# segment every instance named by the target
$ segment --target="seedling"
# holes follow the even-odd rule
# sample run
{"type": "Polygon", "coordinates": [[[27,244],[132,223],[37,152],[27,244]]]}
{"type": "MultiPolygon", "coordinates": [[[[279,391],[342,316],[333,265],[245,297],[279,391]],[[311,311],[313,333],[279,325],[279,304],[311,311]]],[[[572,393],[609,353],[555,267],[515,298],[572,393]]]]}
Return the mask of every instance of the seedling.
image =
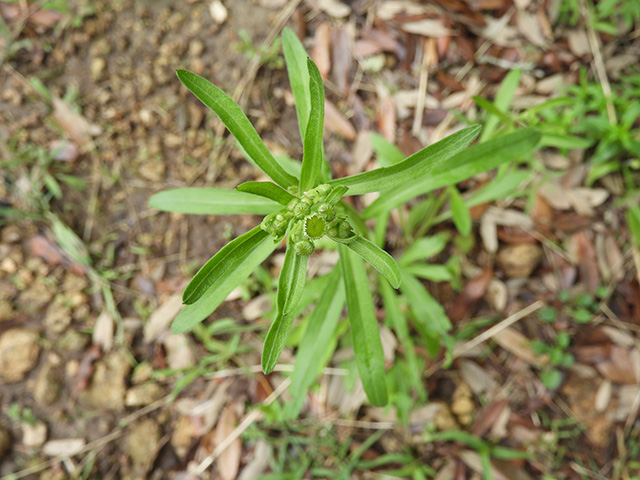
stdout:
{"type": "MultiPolygon", "coordinates": [[[[393,258],[370,239],[375,238],[363,222],[433,189],[450,185],[497,166],[524,152],[532,151],[540,136],[532,130],[522,130],[465,150],[481,131],[479,125],[470,126],[391,165],[341,179],[333,179],[323,150],[324,90],[319,72],[292,31],[286,28],[282,36],[283,49],[295,100],[303,146],[302,163],[278,162],[267,148],[242,110],[228,95],[205,79],[186,70],[177,70],[178,77],[189,90],[216,114],[234,136],[249,159],[274,182],[247,182],[230,191],[213,188],[176,189],[154,195],[149,203],[160,210],[205,214],[261,214],[266,216],[260,225],[230,242],[211,258],[192,279],[183,294],[184,307],[172,325],[173,333],[186,332],[209,316],[236,286],[243,281],[286,239],[287,250],[278,282],[275,318],[266,336],[262,356],[262,366],[265,373],[270,373],[277,363],[296,315],[296,309],[305,288],[308,259],[324,237],[336,244],[340,257],[339,264],[332,272],[309,319],[307,327],[299,346],[295,370],[292,378],[291,395],[297,401],[293,411],[299,411],[307,390],[319,372],[346,302],[356,365],[371,404],[382,405],[388,403],[383,354],[369,279],[363,260],[369,263],[382,279],[381,286],[386,296],[401,284],[400,268],[393,258]],[[360,214],[342,197],[382,191],[380,198],[360,214]]],[[[408,276],[407,293],[421,292],[413,276],[408,276]]],[[[429,314],[420,321],[428,323],[433,315],[429,314]]]]}

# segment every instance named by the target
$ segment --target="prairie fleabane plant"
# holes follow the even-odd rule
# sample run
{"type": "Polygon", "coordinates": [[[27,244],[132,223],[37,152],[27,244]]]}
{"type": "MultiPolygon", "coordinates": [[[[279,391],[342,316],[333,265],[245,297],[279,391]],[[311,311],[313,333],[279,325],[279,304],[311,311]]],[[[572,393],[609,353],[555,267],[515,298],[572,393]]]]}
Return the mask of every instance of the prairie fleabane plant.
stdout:
{"type": "Polygon", "coordinates": [[[318,70],[293,32],[286,28],[282,36],[284,55],[296,104],[303,145],[303,157],[299,172],[285,168],[276,161],[238,105],[227,95],[204,78],[184,70],[177,70],[178,77],[192,93],[217,114],[248,156],[274,182],[245,182],[232,191],[210,188],[176,189],[153,195],[150,205],[165,211],[206,214],[266,214],[261,224],[227,244],[198,271],[184,291],[183,300],[185,306],[171,326],[174,333],[187,331],[209,316],[236,286],[266,259],[285,238],[287,247],[276,296],[276,315],[264,343],[261,366],[266,374],[273,370],[283,349],[305,286],[307,262],[320,238],[326,237],[336,243],[340,258],[338,267],[330,273],[299,345],[291,392],[296,404],[293,411],[299,411],[305,394],[321,368],[346,302],[349,323],[357,367],[369,400],[374,406],[388,403],[383,353],[365,261],[378,272],[388,294],[400,286],[401,271],[394,259],[371,240],[375,235],[366,228],[363,218],[371,218],[431,189],[457,182],[507,161],[511,152],[537,141],[533,132],[517,132],[499,144],[486,142],[479,151],[462,151],[480,134],[480,126],[470,126],[392,165],[340,179],[332,179],[323,149],[324,89],[318,70]],[[382,196],[361,215],[341,198],[372,192],[383,192],[382,196]]]}

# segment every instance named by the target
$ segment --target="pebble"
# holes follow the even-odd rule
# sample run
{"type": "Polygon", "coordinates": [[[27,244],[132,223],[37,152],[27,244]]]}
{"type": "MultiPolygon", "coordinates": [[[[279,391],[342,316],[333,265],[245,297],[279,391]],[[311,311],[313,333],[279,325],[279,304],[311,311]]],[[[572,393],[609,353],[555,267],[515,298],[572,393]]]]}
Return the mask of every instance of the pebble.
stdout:
{"type": "Polygon", "coordinates": [[[58,400],[61,392],[63,379],[62,373],[59,368],[60,359],[56,356],[50,356],[47,362],[42,368],[38,374],[33,393],[35,401],[44,407],[49,406],[58,400]]]}
{"type": "Polygon", "coordinates": [[[70,309],[65,301],[58,296],[49,306],[47,309],[44,320],[44,324],[47,332],[60,333],[67,329],[71,322],[72,318],[70,309]]]}
{"type": "Polygon", "coordinates": [[[0,322],[5,321],[11,320],[14,315],[14,311],[12,306],[9,301],[4,299],[0,299],[0,322]]]}
{"type": "Polygon", "coordinates": [[[47,426],[43,423],[39,422],[34,424],[22,423],[22,427],[23,435],[22,441],[23,445],[30,448],[34,448],[42,446],[45,442],[47,437],[47,426]]]}
{"type": "Polygon", "coordinates": [[[40,345],[38,344],[39,336],[37,332],[19,328],[15,328],[6,331],[0,338],[0,384],[16,382],[23,380],[28,372],[32,370],[36,364],[40,350],[40,345]]]}
{"type": "Polygon", "coordinates": [[[133,464],[134,470],[139,471],[153,461],[153,455],[156,451],[161,435],[160,428],[158,424],[155,420],[148,418],[133,426],[126,439],[126,449],[133,464]]]}
{"type": "Polygon", "coordinates": [[[160,385],[153,383],[146,383],[148,384],[138,385],[130,388],[127,392],[125,401],[125,405],[129,407],[133,407],[146,406],[164,397],[165,395],[165,390],[160,385]]]}
{"type": "Polygon", "coordinates": [[[120,411],[124,410],[124,402],[126,391],[126,387],[125,380],[131,368],[127,355],[119,350],[106,355],[103,360],[96,362],[94,375],[88,388],[81,394],[80,399],[95,408],[111,410],[112,411],[120,411]]]}
{"type": "Polygon", "coordinates": [[[511,278],[524,278],[529,277],[539,264],[542,259],[542,250],[537,244],[520,244],[518,245],[508,245],[500,250],[496,258],[496,262],[506,277],[511,278]]]}
{"type": "Polygon", "coordinates": [[[101,57],[97,57],[92,60],[90,67],[91,74],[93,81],[99,81],[102,76],[106,67],[106,60],[101,57]]]}

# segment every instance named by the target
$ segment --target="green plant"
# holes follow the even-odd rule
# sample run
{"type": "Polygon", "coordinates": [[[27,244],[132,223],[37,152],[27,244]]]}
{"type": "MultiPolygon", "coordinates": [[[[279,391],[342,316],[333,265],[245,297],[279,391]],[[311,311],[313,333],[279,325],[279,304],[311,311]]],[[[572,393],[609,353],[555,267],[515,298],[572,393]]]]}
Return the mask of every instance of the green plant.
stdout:
{"type": "MultiPolygon", "coordinates": [[[[293,32],[286,28],[281,39],[295,101],[303,145],[302,163],[276,161],[240,108],[228,95],[203,78],[184,70],[178,70],[177,76],[190,91],[216,113],[236,139],[248,158],[271,178],[273,182],[247,182],[230,191],[213,188],[176,189],[155,194],[149,203],[160,210],[201,214],[261,214],[266,216],[260,225],[230,242],[211,258],[192,279],[183,294],[184,307],[172,325],[173,332],[183,332],[195,326],[212,313],[228,294],[267,258],[285,238],[287,248],[276,295],[276,314],[265,340],[262,358],[262,369],[268,374],[275,367],[296,317],[297,306],[305,288],[308,257],[318,245],[339,250],[339,267],[332,271],[309,318],[299,346],[295,370],[292,377],[291,394],[297,403],[292,412],[298,412],[308,388],[330,356],[330,347],[346,302],[356,365],[369,400],[376,405],[387,404],[384,361],[369,278],[363,259],[378,272],[380,291],[387,307],[393,304],[393,288],[399,287],[412,305],[417,326],[434,348],[450,325],[442,309],[428,293],[413,274],[404,272],[391,256],[382,249],[389,211],[418,196],[444,186],[448,186],[499,165],[534,148],[540,137],[534,130],[520,130],[466,149],[482,129],[477,125],[468,127],[393,164],[345,178],[333,179],[322,148],[324,88],[318,71],[293,32]],[[379,199],[360,213],[342,197],[381,191],[379,199]],[[376,232],[370,232],[364,221],[376,217],[376,232]]],[[[409,336],[401,318],[392,320],[405,339],[409,336]]],[[[411,255],[418,261],[422,256],[416,247],[411,255]]]]}
{"type": "Polygon", "coordinates": [[[554,390],[558,388],[562,382],[563,374],[559,368],[567,368],[574,364],[575,359],[573,355],[566,351],[571,343],[569,334],[565,332],[559,332],[556,337],[555,344],[548,344],[540,340],[536,339],[531,342],[531,346],[534,352],[539,355],[547,355],[548,359],[548,363],[543,368],[540,374],[540,377],[544,385],[550,390],[554,390]]]}

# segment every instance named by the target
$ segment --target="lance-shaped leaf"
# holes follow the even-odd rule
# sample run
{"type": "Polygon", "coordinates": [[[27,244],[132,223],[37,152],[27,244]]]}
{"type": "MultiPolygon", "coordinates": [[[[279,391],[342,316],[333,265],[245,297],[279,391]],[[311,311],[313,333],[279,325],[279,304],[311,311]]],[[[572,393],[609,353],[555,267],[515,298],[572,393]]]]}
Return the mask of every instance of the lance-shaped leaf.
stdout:
{"type": "Polygon", "coordinates": [[[294,32],[289,28],[284,28],[282,34],[283,51],[290,82],[295,101],[301,138],[304,139],[311,109],[310,100],[309,73],[307,63],[308,55],[300,41],[294,32]]]}
{"type": "Polygon", "coordinates": [[[345,246],[339,244],[340,261],[346,292],[346,299],[352,339],[356,362],[365,391],[371,403],[376,406],[385,406],[388,400],[385,378],[384,357],[378,325],[373,306],[373,301],[365,268],[363,261],[345,246]]]}
{"type": "Polygon", "coordinates": [[[238,191],[213,188],[195,188],[191,187],[169,190],[157,193],[150,198],[149,204],[153,207],[163,211],[191,214],[207,214],[214,215],[237,214],[254,214],[265,215],[277,211],[282,208],[279,204],[259,196],[238,191]]]}
{"type": "Polygon", "coordinates": [[[307,61],[310,83],[310,109],[309,119],[305,133],[304,139],[302,168],[300,178],[300,191],[305,192],[317,186],[324,160],[322,140],[323,136],[324,108],[324,89],[321,76],[316,66],[310,58],[307,61]]]}
{"type": "Polygon", "coordinates": [[[392,209],[417,196],[447,185],[452,185],[469,178],[477,174],[491,169],[516,158],[527,155],[533,151],[540,138],[540,133],[529,129],[523,129],[507,135],[470,147],[451,158],[447,164],[432,172],[430,176],[397,185],[393,188],[382,193],[379,198],[366,208],[361,214],[366,218],[372,218],[379,215],[384,211],[392,209]]]}
{"type": "Polygon", "coordinates": [[[284,189],[270,182],[258,182],[251,181],[240,184],[236,188],[236,190],[254,195],[256,195],[270,199],[282,205],[287,206],[290,201],[296,198],[296,197],[284,189]]]}
{"type": "Polygon", "coordinates": [[[291,418],[297,417],[306,396],[307,391],[313,383],[323,365],[319,360],[327,357],[327,348],[331,346],[331,340],[341,315],[345,300],[344,285],[342,281],[340,268],[336,267],[328,276],[329,279],[317,302],[316,306],[310,316],[306,330],[297,351],[294,371],[291,378],[290,395],[294,400],[288,412],[291,418]]]}
{"type": "Polygon", "coordinates": [[[395,289],[399,288],[401,280],[400,268],[393,258],[385,251],[372,242],[361,236],[357,236],[353,241],[346,243],[347,247],[354,251],[375,268],[378,272],[384,276],[395,289]]]}
{"type": "Polygon", "coordinates": [[[308,256],[296,254],[293,248],[289,245],[286,252],[283,266],[279,279],[276,300],[276,316],[269,330],[265,339],[262,356],[262,369],[265,374],[270,373],[274,368],[282,352],[287,337],[291,329],[294,317],[293,312],[302,295],[306,279],[306,271],[308,256]]]}
{"type": "Polygon", "coordinates": [[[330,181],[330,185],[344,185],[349,187],[348,195],[354,195],[386,190],[396,186],[400,186],[412,181],[420,181],[428,178],[428,174],[432,173],[451,157],[466,148],[479,134],[481,127],[476,125],[464,129],[449,136],[444,139],[417,152],[410,156],[405,160],[389,167],[381,168],[351,176],[330,181]]]}
{"type": "Polygon", "coordinates": [[[228,275],[243,262],[245,256],[264,240],[270,236],[258,226],[230,242],[217,252],[195,275],[185,289],[183,296],[183,303],[188,305],[196,302],[203,296],[206,291],[215,286],[220,284],[220,279],[228,275]]]}
{"type": "Polygon", "coordinates": [[[406,298],[410,305],[420,331],[430,336],[444,334],[451,328],[451,324],[442,307],[430,294],[422,284],[414,276],[403,270],[401,291],[406,298]]]}
{"type": "Polygon", "coordinates": [[[177,76],[188,89],[209,108],[214,111],[245,151],[264,172],[277,183],[285,188],[297,184],[296,179],[285,171],[276,161],[273,156],[264,144],[253,126],[242,110],[231,97],[207,80],[195,74],[185,70],[177,70],[177,76]]]}
{"type": "Polygon", "coordinates": [[[172,324],[172,333],[180,333],[187,331],[210,315],[227,297],[231,291],[243,281],[276,249],[277,245],[273,243],[273,238],[257,226],[252,230],[234,240],[221,249],[208,263],[215,261],[216,268],[212,271],[211,284],[198,301],[184,307],[172,324]]]}

